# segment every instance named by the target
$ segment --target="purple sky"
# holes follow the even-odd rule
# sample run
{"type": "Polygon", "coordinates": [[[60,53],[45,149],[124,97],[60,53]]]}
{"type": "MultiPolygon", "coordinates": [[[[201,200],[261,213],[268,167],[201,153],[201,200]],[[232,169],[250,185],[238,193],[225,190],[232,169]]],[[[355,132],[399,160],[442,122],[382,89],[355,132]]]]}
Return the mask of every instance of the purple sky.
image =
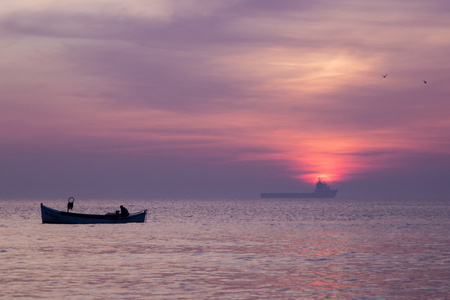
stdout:
{"type": "Polygon", "coordinates": [[[0,12],[0,198],[66,198],[70,196],[85,198],[192,198],[259,197],[260,192],[312,192],[315,179],[320,176],[339,189],[338,197],[378,198],[383,197],[449,198],[450,189],[450,2],[446,0],[304,1],[229,0],[141,1],[49,1],[3,0],[0,12]]]}

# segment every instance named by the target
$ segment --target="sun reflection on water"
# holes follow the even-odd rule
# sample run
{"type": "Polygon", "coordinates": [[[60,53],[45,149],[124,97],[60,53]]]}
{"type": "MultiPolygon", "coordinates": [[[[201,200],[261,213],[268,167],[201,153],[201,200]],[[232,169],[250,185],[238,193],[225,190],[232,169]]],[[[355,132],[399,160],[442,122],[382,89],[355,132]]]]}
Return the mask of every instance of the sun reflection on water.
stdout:
{"type": "MultiPolygon", "coordinates": [[[[326,201],[257,200],[161,200],[135,201],[129,207],[147,207],[150,213],[147,223],[112,225],[62,225],[40,224],[38,204],[33,201],[0,203],[0,255],[2,259],[0,278],[4,284],[0,293],[0,297],[31,298],[38,295],[44,298],[101,298],[106,294],[112,298],[141,298],[164,299],[182,298],[201,299],[281,299],[318,298],[322,299],[377,298],[415,299],[444,298],[448,295],[447,248],[450,241],[447,230],[449,207],[440,205],[434,206],[389,203],[376,205],[340,200],[339,203],[326,201]],[[21,218],[25,213],[29,219],[21,218]]],[[[121,205],[119,201],[92,201],[83,203],[85,209],[91,211],[103,206],[106,210],[121,205]]],[[[66,204],[49,201],[49,205],[55,207],[66,204]]]]}

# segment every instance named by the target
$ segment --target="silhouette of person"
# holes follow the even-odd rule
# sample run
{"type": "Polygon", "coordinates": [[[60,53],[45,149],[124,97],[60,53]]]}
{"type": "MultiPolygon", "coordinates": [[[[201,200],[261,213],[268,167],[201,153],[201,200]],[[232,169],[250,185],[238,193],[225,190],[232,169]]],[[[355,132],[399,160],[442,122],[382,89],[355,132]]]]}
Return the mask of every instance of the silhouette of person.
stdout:
{"type": "Polygon", "coordinates": [[[70,197],[69,199],[68,197],[67,212],[69,212],[69,210],[72,210],[74,205],[74,200],[76,200],[72,197],[70,197]]]}
{"type": "Polygon", "coordinates": [[[129,216],[129,213],[127,209],[122,205],[120,205],[120,216],[124,217],[129,216]]]}

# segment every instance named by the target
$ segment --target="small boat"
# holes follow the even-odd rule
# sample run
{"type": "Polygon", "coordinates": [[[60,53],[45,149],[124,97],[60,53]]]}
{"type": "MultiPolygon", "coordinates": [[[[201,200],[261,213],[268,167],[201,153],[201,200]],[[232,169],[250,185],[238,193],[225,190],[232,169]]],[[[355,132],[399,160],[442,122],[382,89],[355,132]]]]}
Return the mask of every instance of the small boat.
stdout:
{"type": "Polygon", "coordinates": [[[41,203],[41,214],[43,223],[66,224],[107,224],[130,223],[141,223],[145,222],[146,218],[147,210],[135,213],[130,214],[127,216],[123,216],[117,211],[114,213],[108,213],[104,215],[89,214],[75,213],[60,211],[51,208],[46,206],[41,203]]]}

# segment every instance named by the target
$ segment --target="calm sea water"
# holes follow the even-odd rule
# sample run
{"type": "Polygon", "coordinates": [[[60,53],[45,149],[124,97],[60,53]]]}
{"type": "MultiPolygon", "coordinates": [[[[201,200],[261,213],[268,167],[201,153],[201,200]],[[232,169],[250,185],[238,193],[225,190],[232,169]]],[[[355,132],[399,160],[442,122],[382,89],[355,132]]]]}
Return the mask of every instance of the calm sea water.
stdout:
{"type": "MultiPolygon", "coordinates": [[[[89,299],[450,299],[450,202],[396,201],[392,202],[344,200],[282,200],[260,199],[238,200],[161,200],[109,201],[76,199],[74,212],[101,213],[114,211],[123,203],[131,212],[147,208],[150,213],[145,224],[91,225],[58,225],[41,223],[39,207],[40,201],[22,200],[12,201],[0,200],[0,298],[89,299]]],[[[63,211],[67,202],[45,200],[44,204],[63,211]]]]}

